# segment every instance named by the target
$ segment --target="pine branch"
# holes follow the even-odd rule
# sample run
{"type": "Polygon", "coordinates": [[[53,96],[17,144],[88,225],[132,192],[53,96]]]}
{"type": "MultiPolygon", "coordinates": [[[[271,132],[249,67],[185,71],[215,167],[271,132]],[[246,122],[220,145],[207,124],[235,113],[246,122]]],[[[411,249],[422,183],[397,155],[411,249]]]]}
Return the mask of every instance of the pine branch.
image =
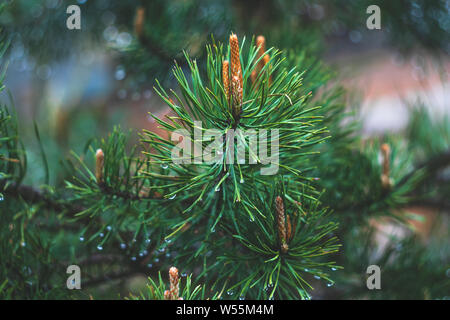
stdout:
{"type": "Polygon", "coordinates": [[[33,204],[40,203],[44,203],[46,208],[54,210],[58,212],[67,211],[71,214],[75,214],[84,210],[85,208],[77,204],[70,203],[64,199],[58,201],[36,188],[28,185],[18,184],[16,182],[4,179],[0,180],[0,190],[7,195],[17,198],[21,198],[27,202],[33,204]],[[6,190],[4,188],[7,186],[6,190]]]}
{"type": "Polygon", "coordinates": [[[425,169],[429,175],[434,173],[447,166],[450,166],[450,149],[439,154],[435,155],[419,164],[410,173],[406,175],[396,184],[400,186],[406,183],[409,179],[419,171],[425,169]]]}

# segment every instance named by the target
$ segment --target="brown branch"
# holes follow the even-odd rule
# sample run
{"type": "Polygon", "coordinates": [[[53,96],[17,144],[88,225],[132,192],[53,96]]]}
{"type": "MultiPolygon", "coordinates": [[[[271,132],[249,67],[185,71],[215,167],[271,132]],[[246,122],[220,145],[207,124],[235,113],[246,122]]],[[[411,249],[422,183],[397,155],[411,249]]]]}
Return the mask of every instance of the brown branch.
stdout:
{"type": "Polygon", "coordinates": [[[443,168],[450,165],[450,150],[447,150],[430,158],[416,166],[410,173],[405,176],[396,184],[397,186],[402,185],[405,183],[419,170],[426,168],[430,174],[436,172],[442,168],[443,168]]]}
{"type": "Polygon", "coordinates": [[[36,203],[44,203],[47,209],[52,209],[56,211],[62,211],[66,210],[70,213],[78,213],[86,209],[81,206],[75,204],[69,203],[62,203],[54,199],[39,189],[27,185],[19,184],[13,181],[4,179],[0,181],[0,190],[6,195],[12,196],[16,198],[19,197],[29,203],[35,204],[36,203]]]}

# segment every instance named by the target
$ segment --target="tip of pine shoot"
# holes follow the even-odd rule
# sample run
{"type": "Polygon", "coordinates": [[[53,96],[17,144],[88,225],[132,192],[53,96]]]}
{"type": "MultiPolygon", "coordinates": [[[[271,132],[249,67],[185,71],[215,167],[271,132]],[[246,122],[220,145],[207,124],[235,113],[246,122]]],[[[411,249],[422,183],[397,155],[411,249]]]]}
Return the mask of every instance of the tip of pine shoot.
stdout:
{"type": "Polygon", "coordinates": [[[170,276],[175,277],[179,276],[178,275],[178,269],[175,267],[171,267],[169,270],[169,272],[170,276]]]}
{"type": "Polygon", "coordinates": [[[103,172],[104,158],[104,154],[102,150],[103,149],[97,149],[95,157],[96,157],[96,180],[98,184],[101,184],[103,181],[103,172]]]}
{"type": "Polygon", "coordinates": [[[389,144],[385,143],[383,143],[380,147],[380,148],[382,152],[387,154],[388,153],[390,152],[390,148],[389,144]]]}

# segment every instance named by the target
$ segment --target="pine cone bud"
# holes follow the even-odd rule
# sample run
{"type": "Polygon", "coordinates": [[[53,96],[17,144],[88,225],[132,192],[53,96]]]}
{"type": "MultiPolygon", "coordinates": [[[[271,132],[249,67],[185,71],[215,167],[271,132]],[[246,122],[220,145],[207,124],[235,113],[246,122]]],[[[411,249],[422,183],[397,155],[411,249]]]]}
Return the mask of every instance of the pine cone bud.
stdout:
{"type": "Polygon", "coordinates": [[[170,285],[170,296],[171,300],[178,300],[179,296],[179,282],[178,269],[175,267],[171,267],[169,271],[170,285]]]}
{"type": "Polygon", "coordinates": [[[165,290],[164,295],[164,299],[167,300],[171,300],[171,295],[169,290],[165,290]]]}
{"type": "Polygon", "coordinates": [[[270,57],[267,53],[262,60],[263,60],[264,66],[268,63],[269,63],[270,59],[270,57]]]}
{"type": "MultiPolygon", "coordinates": [[[[255,74],[251,76],[252,83],[255,83],[258,77],[262,70],[269,61],[271,57],[267,54],[264,55],[264,54],[266,50],[266,41],[264,36],[260,35],[261,36],[258,36],[256,40],[257,52],[256,59],[259,60],[254,70],[255,74]]],[[[271,77],[269,77],[269,87],[271,83],[271,77]]]]}
{"type": "MultiPolygon", "coordinates": [[[[263,59],[264,61],[264,66],[269,63],[270,59],[270,56],[267,54],[266,54],[263,59]]],[[[268,85],[270,86],[272,83],[272,78],[273,77],[269,76],[268,85]]],[[[270,72],[270,65],[268,70],[267,68],[267,72],[270,72]]]]}
{"type": "Polygon", "coordinates": [[[103,176],[104,158],[104,154],[102,150],[103,149],[97,149],[96,154],[96,170],[95,175],[96,173],[96,179],[98,184],[102,184],[103,182],[103,176]]]}
{"type": "Polygon", "coordinates": [[[383,188],[387,189],[391,187],[390,174],[390,156],[391,150],[389,145],[385,143],[380,146],[380,148],[382,156],[382,171],[381,180],[383,188]]]}
{"type": "Polygon", "coordinates": [[[256,40],[256,45],[259,49],[258,48],[259,54],[260,57],[265,51],[265,37],[263,35],[259,35],[256,40]]]}
{"type": "Polygon", "coordinates": [[[228,60],[224,60],[222,64],[222,69],[223,85],[225,93],[227,100],[229,99],[230,95],[229,70],[229,62],[228,60]]]}
{"type": "Polygon", "coordinates": [[[237,36],[235,34],[231,34],[229,39],[231,55],[231,76],[232,80],[235,76],[237,76],[240,82],[240,86],[242,89],[243,83],[243,78],[241,65],[240,61],[240,57],[239,44],[237,36]]]}
{"type": "MultiPolygon", "coordinates": [[[[265,47],[265,37],[261,35],[257,37],[256,41],[256,45],[258,49],[257,55],[257,59],[259,59],[261,57],[262,57],[266,50],[265,47]]],[[[258,64],[258,74],[264,66],[265,64],[265,57],[259,61],[258,64]]]]}
{"type": "Polygon", "coordinates": [[[287,242],[290,242],[293,236],[292,224],[291,223],[290,215],[288,215],[286,216],[287,232],[287,242]]]}
{"type": "Polygon", "coordinates": [[[257,78],[257,74],[256,70],[253,70],[250,75],[250,76],[252,83],[255,83],[257,78]]]}
{"type": "Polygon", "coordinates": [[[275,200],[276,204],[277,223],[278,227],[278,233],[282,251],[286,252],[288,248],[286,238],[286,229],[285,214],[283,201],[281,197],[277,196],[275,200]]]}
{"type": "Polygon", "coordinates": [[[389,175],[390,167],[390,147],[388,144],[384,143],[380,147],[383,158],[383,164],[382,162],[383,168],[383,174],[388,175],[389,175]]]}
{"type": "Polygon", "coordinates": [[[136,11],[136,14],[134,24],[135,32],[137,36],[137,37],[141,37],[143,29],[144,22],[145,16],[145,8],[143,7],[138,7],[136,11]]]}
{"type": "Polygon", "coordinates": [[[242,84],[241,83],[236,75],[232,78],[231,85],[232,106],[232,111],[233,115],[235,118],[239,116],[241,112],[242,108],[243,96],[243,90],[240,84],[242,84]]]}

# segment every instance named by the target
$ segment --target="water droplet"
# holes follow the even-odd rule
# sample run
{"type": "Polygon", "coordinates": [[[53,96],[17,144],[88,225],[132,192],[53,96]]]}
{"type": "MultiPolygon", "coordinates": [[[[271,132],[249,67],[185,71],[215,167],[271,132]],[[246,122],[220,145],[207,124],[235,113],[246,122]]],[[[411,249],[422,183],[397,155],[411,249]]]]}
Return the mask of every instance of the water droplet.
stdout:
{"type": "Polygon", "coordinates": [[[166,250],[164,249],[166,248],[162,247],[157,250],[162,253],[166,250]]]}
{"type": "Polygon", "coordinates": [[[146,239],[145,242],[147,244],[149,244],[151,241],[151,239],[146,239]]]}
{"type": "Polygon", "coordinates": [[[124,79],[126,75],[125,69],[121,66],[118,66],[115,72],[115,76],[116,80],[120,80],[119,81],[124,79]]]}
{"type": "Polygon", "coordinates": [[[134,92],[131,97],[131,98],[133,101],[137,101],[141,99],[140,98],[141,96],[139,92],[134,92]]]}
{"type": "Polygon", "coordinates": [[[132,261],[136,261],[136,257],[131,257],[131,259],[132,261]]]}
{"type": "Polygon", "coordinates": [[[119,99],[125,99],[127,95],[127,91],[124,89],[120,89],[119,91],[118,89],[117,95],[119,99]]]}
{"type": "Polygon", "coordinates": [[[149,268],[152,268],[153,265],[150,263],[146,266],[149,268]]]}
{"type": "Polygon", "coordinates": [[[327,287],[330,287],[334,285],[334,283],[332,282],[328,283],[327,282],[327,287]]]}
{"type": "Polygon", "coordinates": [[[170,243],[171,241],[171,239],[166,239],[165,241],[166,243],[170,243]]]}
{"type": "Polygon", "coordinates": [[[334,267],[331,268],[332,271],[336,271],[338,269],[334,267]]]}
{"type": "Polygon", "coordinates": [[[167,169],[168,168],[168,164],[163,163],[162,165],[161,163],[161,167],[164,169],[167,169]]]}
{"type": "Polygon", "coordinates": [[[166,256],[168,258],[171,256],[170,253],[166,253],[165,257],[166,256]]]}
{"type": "Polygon", "coordinates": [[[148,90],[148,89],[144,91],[143,95],[145,99],[149,99],[152,95],[152,94],[151,90],[148,90]]]}
{"type": "Polygon", "coordinates": [[[309,272],[309,269],[305,268],[304,270],[305,272],[309,272]]]}
{"type": "Polygon", "coordinates": [[[320,279],[320,276],[316,275],[314,275],[315,280],[316,279],[320,279]]]}
{"type": "Polygon", "coordinates": [[[4,197],[1,193],[0,195],[0,201],[3,201],[4,199],[4,197]]]}
{"type": "Polygon", "coordinates": [[[97,248],[97,250],[101,251],[102,249],[103,251],[103,247],[100,245],[98,245],[97,248]]]}
{"type": "Polygon", "coordinates": [[[233,290],[228,290],[227,293],[229,295],[233,295],[234,294],[233,290]]]}
{"type": "Polygon", "coordinates": [[[187,273],[185,272],[181,274],[182,277],[186,277],[187,275],[187,273]]]}
{"type": "Polygon", "coordinates": [[[351,41],[351,42],[355,43],[359,43],[362,39],[362,35],[361,32],[357,31],[358,30],[354,30],[349,33],[349,37],[351,41]]]}
{"type": "Polygon", "coordinates": [[[264,291],[268,291],[269,289],[273,288],[273,284],[271,283],[269,283],[269,285],[268,283],[266,287],[264,287],[264,291]]]}
{"type": "Polygon", "coordinates": [[[23,270],[26,271],[27,275],[31,275],[32,273],[32,271],[30,267],[28,266],[24,267],[23,266],[23,270]]]}
{"type": "Polygon", "coordinates": [[[39,78],[43,80],[46,80],[50,78],[52,73],[52,70],[50,66],[46,65],[42,65],[37,68],[36,73],[39,78]]]}
{"type": "Polygon", "coordinates": [[[242,178],[241,177],[240,182],[241,184],[245,182],[246,181],[242,178]]]}
{"type": "Polygon", "coordinates": [[[245,297],[244,296],[240,296],[239,299],[240,300],[245,300],[245,297]]]}
{"type": "Polygon", "coordinates": [[[126,244],[125,243],[121,243],[120,246],[121,249],[126,249],[126,244]]]}
{"type": "Polygon", "coordinates": [[[148,253],[147,249],[146,251],[145,249],[142,253],[144,254],[142,255],[147,255],[148,253]]]}
{"type": "Polygon", "coordinates": [[[145,256],[144,255],[143,252],[140,252],[139,255],[141,257],[145,256]]]}
{"type": "Polygon", "coordinates": [[[100,237],[104,237],[104,233],[100,233],[99,235],[100,237]]]}
{"type": "Polygon", "coordinates": [[[79,239],[80,242],[82,242],[86,239],[82,236],[80,236],[79,239]]]}
{"type": "Polygon", "coordinates": [[[221,190],[219,186],[215,188],[215,192],[219,192],[221,190]]]}
{"type": "Polygon", "coordinates": [[[215,228],[213,227],[209,230],[213,233],[215,232],[215,228]]]}
{"type": "Polygon", "coordinates": [[[103,32],[103,37],[108,41],[114,41],[116,38],[118,33],[117,29],[113,26],[108,26],[103,32]]]}
{"type": "Polygon", "coordinates": [[[176,196],[176,194],[175,194],[170,197],[168,198],[171,200],[173,200],[176,196]]]}
{"type": "Polygon", "coordinates": [[[159,258],[155,258],[154,261],[156,263],[160,262],[159,261],[159,258]]]}
{"type": "Polygon", "coordinates": [[[111,226],[107,226],[106,228],[109,232],[110,230],[111,232],[112,228],[111,226]]]}
{"type": "Polygon", "coordinates": [[[19,244],[23,247],[27,246],[26,245],[26,242],[22,242],[19,244]]]}
{"type": "Polygon", "coordinates": [[[129,45],[132,41],[132,37],[129,33],[125,32],[121,32],[118,36],[117,35],[116,42],[119,47],[125,47],[129,45]]]}

